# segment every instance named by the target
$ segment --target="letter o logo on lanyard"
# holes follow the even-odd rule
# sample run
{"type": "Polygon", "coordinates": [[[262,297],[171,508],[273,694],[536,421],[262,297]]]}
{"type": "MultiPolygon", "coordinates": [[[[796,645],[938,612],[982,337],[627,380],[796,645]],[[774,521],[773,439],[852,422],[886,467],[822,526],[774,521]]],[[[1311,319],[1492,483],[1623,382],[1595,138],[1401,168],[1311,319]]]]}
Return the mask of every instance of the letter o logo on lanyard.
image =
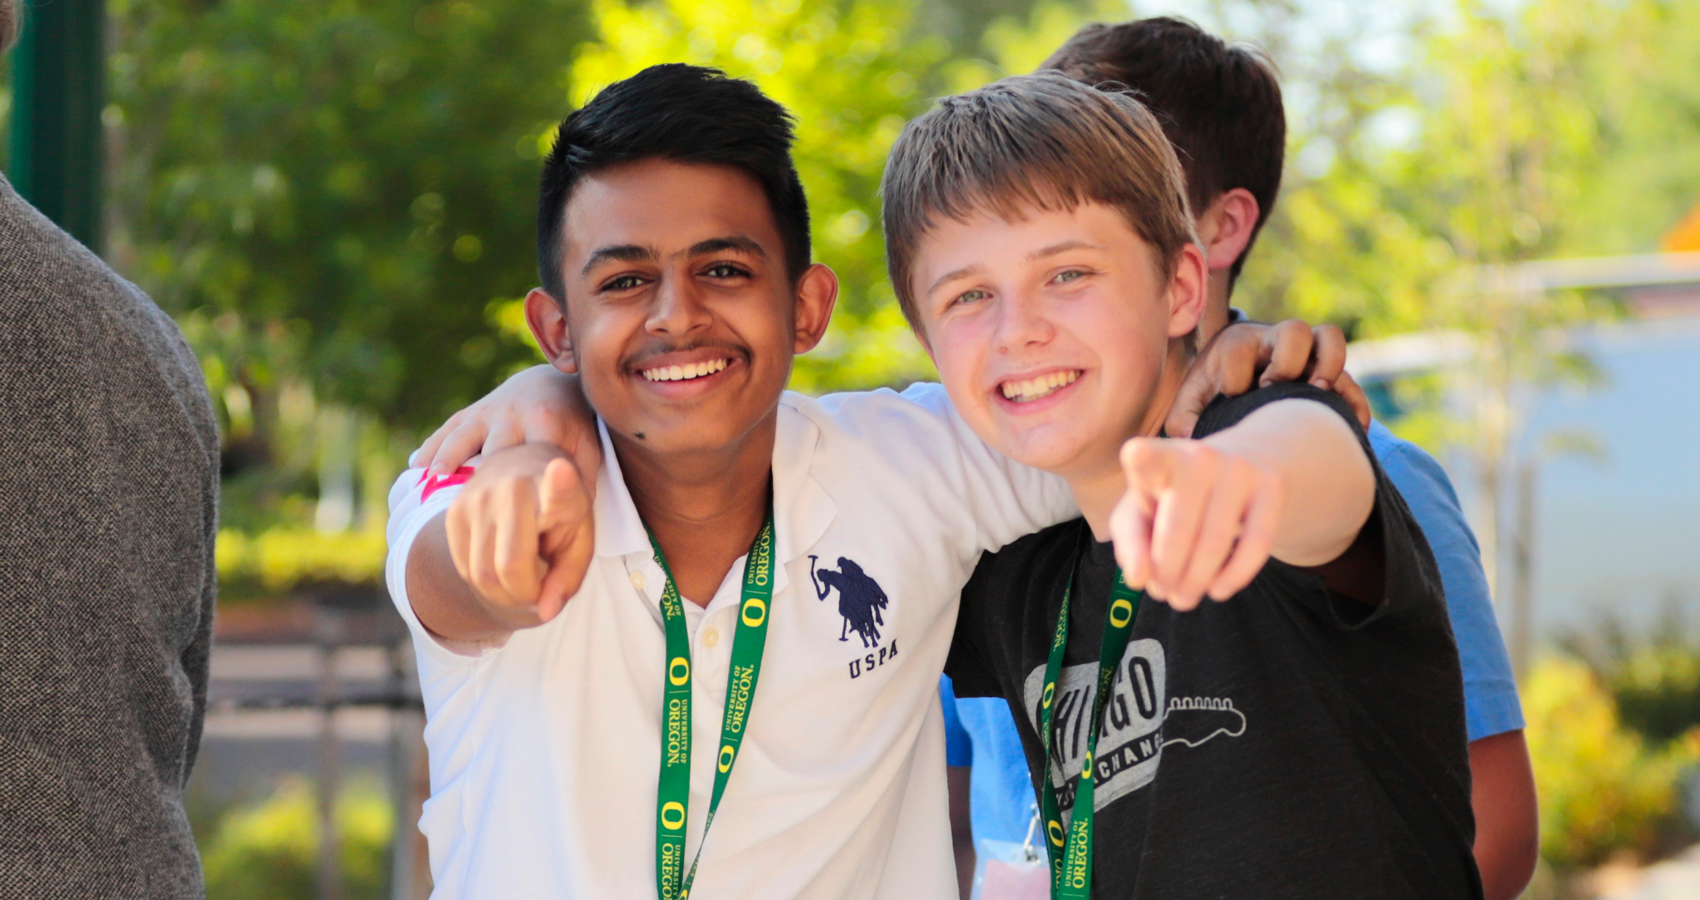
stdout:
{"type": "Polygon", "coordinates": [[[684,826],[686,813],[683,805],[677,802],[670,801],[662,807],[660,817],[662,826],[671,832],[679,830],[684,826]]]}
{"type": "Polygon", "coordinates": [[[669,662],[668,675],[670,683],[676,686],[682,686],[690,680],[690,664],[688,659],[684,657],[675,657],[669,662]]]}
{"type": "Polygon", "coordinates": [[[1082,772],[1082,778],[1091,777],[1093,773],[1092,767],[1093,761],[1092,753],[1087,752],[1084,757],[1084,762],[1082,772]]]}
{"type": "Polygon", "coordinates": [[[1051,705],[1054,693],[1055,682],[1045,684],[1042,696],[1042,708],[1048,709],[1051,705]]]}
{"type": "Polygon", "coordinates": [[[735,751],[731,745],[723,745],[720,751],[718,762],[718,771],[725,773],[729,771],[733,764],[735,756],[735,751]]]}
{"type": "Polygon", "coordinates": [[[1116,598],[1112,603],[1109,614],[1109,621],[1112,626],[1118,628],[1126,627],[1132,620],[1134,609],[1133,605],[1124,598],[1116,598]]]}
{"type": "Polygon", "coordinates": [[[1046,828],[1047,834],[1053,845],[1060,848],[1064,846],[1065,842],[1065,836],[1062,824],[1058,821],[1052,820],[1047,822],[1046,828]]]}
{"type": "Polygon", "coordinates": [[[744,605],[741,619],[743,624],[749,627],[758,627],[764,623],[767,611],[767,605],[760,598],[750,597],[744,605]]]}

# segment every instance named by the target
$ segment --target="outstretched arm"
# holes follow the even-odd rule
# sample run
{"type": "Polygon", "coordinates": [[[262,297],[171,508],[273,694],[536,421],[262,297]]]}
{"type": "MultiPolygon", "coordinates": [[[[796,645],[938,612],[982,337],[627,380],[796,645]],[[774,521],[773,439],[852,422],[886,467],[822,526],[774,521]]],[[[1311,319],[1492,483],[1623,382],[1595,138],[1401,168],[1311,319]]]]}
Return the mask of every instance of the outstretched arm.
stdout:
{"type": "Polygon", "coordinates": [[[415,540],[407,560],[407,596],[420,623],[438,637],[459,642],[487,642],[552,619],[582,584],[595,546],[590,494],[573,463],[556,446],[527,444],[501,451],[485,462],[446,511],[429,522],[415,540]]]}
{"type": "MultiPolygon", "coordinates": [[[[1354,549],[1374,507],[1375,473],[1359,439],[1341,415],[1319,402],[1293,399],[1270,402],[1234,425],[1199,441],[1138,437],[1123,445],[1121,459],[1128,489],[1110,516],[1109,529],[1127,582],[1182,610],[1193,609],[1205,595],[1224,601],[1248,585],[1271,556],[1298,567],[1332,564],[1354,549]]],[[[1332,588],[1367,601],[1359,584],[1376,584],[1371,573],[1355,573],[1348,580],[1324,571],[1332,588]]],[[[1379,553],[1365,552],[1364,558],[1374,557],[1379,571],[1379,553]]]]}

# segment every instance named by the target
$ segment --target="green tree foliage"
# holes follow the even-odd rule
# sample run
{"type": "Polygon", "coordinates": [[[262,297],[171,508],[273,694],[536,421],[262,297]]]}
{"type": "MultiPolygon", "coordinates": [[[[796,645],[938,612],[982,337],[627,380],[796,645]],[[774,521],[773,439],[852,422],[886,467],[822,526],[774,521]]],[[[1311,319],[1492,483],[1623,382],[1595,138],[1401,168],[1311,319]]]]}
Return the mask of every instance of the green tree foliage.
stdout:
{"type": "MultiPolygon", "coordinates": [[[[307,783],[294,779],[281,784],[267,801],[227,813],[201,845],[208,900],[308,900],[318,896],[317,869],[320,823],[313,793],[307,783]]],[[[395,828],[394,813],[385,796],[371,784],[359,783],[341,792],[335,812],[342,894],[351,898],[379,898],[388,879],[389,842],[395,828]]]]}
{"type": "MultiPolygon", "coordinates": [[[[1292,314],[1340,323],[1360,337],[1438,327],[1490,332],[1499,326],[1477,300],[1483,284],[1460,281],[1478,266],[1501,266],[1531,259],[1655,251],[1659,237],[1700,197],[1700,62],[1691,50],[1700,36],[1700,6],[1667,0],[1536,0],[1508,5],[1463,0],[1428,12],[1412,7],[1410,51],[1399,66],[1366,68],[1359,34],[1338,34],[1310,55],[1288,54],[1303,17],[1281,17],[1262,35],[1287,77],[1291,137],[1284,195],[1237,297],[1265,317],[1292,314]]],[[[1555,311],[1537,324],[1568,319],[1585,311],[1572,307],[1555,311]]]]}
{"type": "Polygon", "coordinates": [[[197,329],[203,354],[220,359],[218,377],[247,391],[256,428],[270,422],[282,378],[302,376],[321,399],[367,409],[394,424],[422,425],[440,419],[521,355],[492,338],[484,309],[491,298],[521,293],[535,281],[531,218],[538,157],[535,133],[566,112],[565,72],[573,49],[589,32],[583,5],[575,0],[458,0],[422,3],[393,0],[113,1],[110,110],[113,260],[168,310],[185,319],[206,318],[217,326],[197,329]]]}

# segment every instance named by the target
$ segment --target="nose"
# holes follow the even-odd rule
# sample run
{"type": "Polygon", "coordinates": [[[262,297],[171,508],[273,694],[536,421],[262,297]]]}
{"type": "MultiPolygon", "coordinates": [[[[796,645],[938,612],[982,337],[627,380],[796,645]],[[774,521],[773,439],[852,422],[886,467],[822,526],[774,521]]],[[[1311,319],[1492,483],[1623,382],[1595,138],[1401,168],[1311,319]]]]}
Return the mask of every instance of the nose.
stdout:
{"type": "Polygon", "coordinates": [[[1055,336],[1055,329],[1050,321],[1042,298],[1030,292],[1012,292],[1004,295],[998,305],[998,315],[994,344],[999,353],[1016,353],[1028,348],[1049,342],[1055,336]]]}
{"type": "Polygon", "coordinates": [[[654,295],[654,301],[645,327],[650,333],[678,338],[708,327],[713,318],[698,287],[689,276],[664,276],[654,295]]]}

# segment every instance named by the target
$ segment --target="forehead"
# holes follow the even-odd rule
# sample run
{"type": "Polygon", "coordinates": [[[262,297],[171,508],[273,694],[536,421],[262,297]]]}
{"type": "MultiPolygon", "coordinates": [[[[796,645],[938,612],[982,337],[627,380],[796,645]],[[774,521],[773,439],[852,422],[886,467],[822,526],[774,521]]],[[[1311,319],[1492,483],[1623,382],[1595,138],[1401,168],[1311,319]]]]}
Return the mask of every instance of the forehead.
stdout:
{"type": "Polygon", "coordinates": [[[778,232],[765,192],[753,175],[733,166],[686,163],[664,159],[650,159],[606,168],[587,176],[576,185],[565,209],[563,237],[569,277],[573,274],[572,259],[582,259],[601,247],[627,245],[655,249],[663,258],[707,239],[736,234],[754,239],[772,259],[783,259],[778,232]]]}
{"type": "Polygon", "coordinates": [[[1146,247],[1146,243],[1119,208],[1091,201],[1078,203],[1071,209],[1024,205],[1007,213],[982,207],[961,220],[937,215],[917,246],[915,270],[919,277],[929,270],[935,275],[967,265],[980,267],[1027,263],[1031,257],[1062,244],[1084,245],[1114,252],[1125,252],[1146,247]]]}

